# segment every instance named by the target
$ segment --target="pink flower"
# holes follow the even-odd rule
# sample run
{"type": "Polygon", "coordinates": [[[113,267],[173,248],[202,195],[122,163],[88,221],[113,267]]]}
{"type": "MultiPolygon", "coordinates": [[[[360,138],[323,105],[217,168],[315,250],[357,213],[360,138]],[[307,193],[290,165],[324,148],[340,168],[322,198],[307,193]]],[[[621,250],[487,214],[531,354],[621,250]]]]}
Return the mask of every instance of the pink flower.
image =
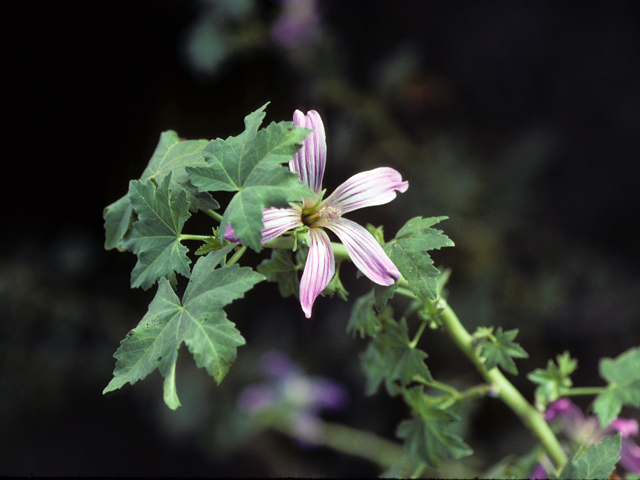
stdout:
{"type": "MultiPolygon", "coordinates": [[[[325,289],[335,272],[335,264],[329,238],[324,229],[328,229],[335,233],[344,245],[352,261],[361,272],[375,283],[382,285],[391,285],[401,274],[374,238],[365,228],[341,216],[347,213],[363,207],[386,204],[396,197],[396,191],[405,192],[409,183],[402,180],[400,173],[391,168],[383,167],[356,174],[341,185],[328,197],[323,200],[322,182],[326,160],[326,143],[324,127],[319,114],[312,109],[307,115],[296,109],[293,118],[294,124],[315,130],[306,137],[301,149],[289,163],[290,170],[299,174],[300,179],[314,191],[315,196],[304,200],[301,205],[295,204],[285,209],[269,208],[263,211],[262,244],[272,240],[289,230],[305,226],[309,228],[309,250],[300,285],[300,302],[306,317],[310,317],[313,304],[318,295],[325,289]]],[[[229,225],[223,237],[229,240],[237,241],[232,229],[229,225]]]]}
{"type": "Polygon", "coordinates": [[[283,7],[282,13],[273,25],[271,33],[275,41],[280,45],[288,49],[299,47],[303,47],[310,43],[319,39],[321,35],[320,18],[316,0],[279,0],[283,7]]]}
{"type": "MultiPolygon", "coordinates": [[[[549,422],[559,422],[561,430],[569,440],[579,445],[585,443],[597,443],[620,432],[622,439],[622,445],[619,462],[629,473],[640,473],[640,447],[630,437],[637,436],[639,432],[638,422],[634,419],[615,418],[604,430],[600,426],[599,419],[595,416],[589,416],[585,417],[579,407],[565,397],[557,400],[549,405],[545,413],[545,419],[549,422]]],[[[546,470],[539,462],[530,473],[528,478],[547,478],[546,470]]]]}

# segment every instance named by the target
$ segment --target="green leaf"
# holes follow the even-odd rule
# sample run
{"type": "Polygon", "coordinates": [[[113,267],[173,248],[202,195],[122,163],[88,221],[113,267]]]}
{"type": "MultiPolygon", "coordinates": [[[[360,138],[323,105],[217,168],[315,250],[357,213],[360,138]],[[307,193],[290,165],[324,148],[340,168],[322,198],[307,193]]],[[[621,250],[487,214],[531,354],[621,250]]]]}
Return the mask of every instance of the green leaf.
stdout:
{"type": "Polygon", "coordinates": [[[427,357],[426,353],[410,345],[406,320],[404,318],[398,323],[391,321],[385,322],[384,331],[375,337],[365,352],[362,361],[363,367],[367,376],[367,384],[366,391],[368,395],[375,393],[383,379],[389,395],[394,396],[400,392],[398,384],[403,387],[417,380],[431,382],[433,379],[424,361],[427,357]]]}
{"type": "Polygon", "coordinates": [[[611,438],[604,440],[598,444],[593,444],[587,447],[585,451],[577,458],[568,463],[557,478],[564,479],[607,479],[620,459],[621,441],[621,435],[618,434],[611,438]]]}
{"type": "Polygon", "coordinates": [[[197,255],[205,255],[209,253],[220,249],[224,246],[224,242],[221,244],[219,237],[217,233],[217,228],[214,228],[214,235],[204,238],[204,242],[194,253],[197,255]]]}
{"type": "Polygon", "coordinates": [[[375,307],[378,312],[382,311],[387,304],[388,300],[390,300],[394,295],[398,287],[398,280],[394,278],[394,284],[387,286],[377,284],[373,283],[373,290],[375,298],[375,307]]]}
{"type": "Polygon", "coordinates": [[[217,139],[211,141],[202,152],[208,166],[188,167],[187,172],[193,184],[201,190],[210,191],[237,191],[223,215],[220,228],[224,229],[229,222],[232,226],[236,236],[241,242],[256,251],[260,251],[263,225],[262,218],[262,209],[269,207],[288,207],[290,202],[313,197],[314,193],[299,180],[298,176],[282,164],[291,160],[310,130],[295,126],[290,122],[271,123],[268,127],[258,130],[264,116],[265,105],[245,118],[245,132],[235,137],[230,137],[225,140],[217,139]]]}
{"type": "Polygon", "coordinates": [[[513,342],[518,333],[518,328],[504,332],[499,326],[495,334],[491,334],[483,338],[478,335],[474,336],[478,342],[479,354],[487,369],[491,369],[499,365],[502,369],[514,375],[519,374],[513,358],[528,358],[527,352],[517,343],[513,342]]]}
{"type": "Polygon", "coordinates": [[[640,348],[636,347],[624,352],[615,359],[605,358],[601,359],[599,366],[599,371],[602,378],[606,380],[609,384],[606,390],[598,395],[594,403],[594,410],[598,417],[603,428],[610,424],[619,414],[623,405],[640,407],[640,348]]]}
{"type": "Polygon", "coordinates": [[[123,240],[135,219],[133,208],[127,194],[115,202],[106,207],[103,213],[105,233],[106,232],[104,248],[108,250],[115,248],[126,249],[125,244],[123,240]]]}
{"type": "Polygon", "coordinates": [[[217,209],[220,205],[206,192],[200,192],[196,187],[192,185],[186,171],[187,167],[207,166],[201,152],[209,144],[209,140],[182,140],[175,131],[169,130],[162,133],[158,144],[140,180],[152,179],[156,184],[160,184],[164,177],[171,174],[173,182],[185,189],[190,196],[190,208],[192,212],[202,209],[217,209]]]}
{"type": "Polygon", "coordinates": [[[424,461],[429,467],[438,469],[442,459],[456,460],[473,454],[473,450],[457,435],[449,432],[452,418],[440,419],[436,417],[448,413],[442,410],[430,409],[429,414],[437,419],[429,419],[419,414],[412,419],[401,422],[397,429],[396,435],[406,441],[404,447],[409,458],[424,461]]]}
{"type": "Polygon", "coordinates": [[[174,410],[180,404],[175,389],[175,366],[179,347],[184,341],[196,361],[198,368],[204,367],[219,385],[237,357],[237,348],[246,342],[232,323],[227,318],[223,308],[265,278],[249,268],[236,265],[215,268],[233,247],[228,246],[199,259],[196,263],[191,278],[181,302],[165,278],[160,279],[158,290],[146,314],[136,328],[130,331],[114,355],[117,360],[114,377],[102,393],[118,389],[128,382],[132,384],[144,378],[157,368],[165,378],[164,393],[165,403],[174,410]]]}
{"type": "Polygon", "coordinates": [[[373,308],[375,302],[373,290],[370,292],[360,297],[354,302],[346,329],[347,333],[351,333],[355,337],[357,332],[362,339],[366,336],[375,337],[382,330],[382,325],[373,308]]]}
{"type": "Polygon", "coordinates": [[[567,351],[556,357],[557,365],[551,360],[548,361],[546,369],[537,369],[527,375],[527,378],[534,383],[539,384],[535,392],[536,404],[539,408],[544,409],[551,403],[567,393],[568,390],[573,384],[569,376],[577,369],[577,360],[572,359],[567,351]]]}
{"type": "Polygon", "coordinates": [[[129,195],[133,207],[138,214],[138,221],[133,224],[132,230],[125,244],[128,249],[133,251],[138,257],[138,261],[132,272],[131,283],[132,288],[141,286],[145,290],[152,286],[160,277],[167,277],[175,286],[176,280],[175,272],[189,278],[191,261],[187,256],[188,249],[180,243],[179,237],[185,222],[190,217],[188,196],[186,191],[171,181],[171,173],[165,177],[157,189],[151,180],[140,181],[134,180],[130,182],[129,195]]]}
{"type": "Polygon", "coordinates": [[[334,275],[329,283],[321,293],[324,296],[328,296],[332,298],[335,294],[344,301],[347,301],[349,292],[345,289],[341,281],[339,275],[341,262],[337,262],[336,269],[334,275]]]}
{"type": "MultiPolygon", "coordinates": [[[[208,144],[208,140],[181,140],[175,131],[170,130],[162,133],[158,144],[151,158],[140,179],[141,181],[152,180],[158,186],[167,175],[172,174],[172,181],[185,189],[190,196],[190,210],[195,212],[199,209],[219,209],[219,205],[207,192],[200,192],[190,182],[185,170],[187,166],[207,165],[200,152],[208,144]]],[[[103,213],[106,234],[105,249],[124,248],[124,239],[133,221],[133,210],[128,194],[106,207],[103,213]]]]}
{"type": "Polygon", "coordinates": [[[271,258],[263,261],[257,268],[258,272],[266,276],[268,282],[278,282],[279,293],[285,298],[293,295],[297,297],[299,294],[299,288],[298,269],[291,257],[291,251],[286,249],[274,249],[271,258]]]}
{"type": "Polygon", "coordinates": [[[433,217],[429,218],[415,217],[407,222],[399,231],[396,238],[385,244],[383,248],[405,279],[409,282],[409,286],[415,294],[434,300],[438,295],[436,278],[440,272],[434,265],[427,251],[448,246],[454,246],[453,242],[439,230],[429,227],[447,218],[448,217],[433,217]]]}

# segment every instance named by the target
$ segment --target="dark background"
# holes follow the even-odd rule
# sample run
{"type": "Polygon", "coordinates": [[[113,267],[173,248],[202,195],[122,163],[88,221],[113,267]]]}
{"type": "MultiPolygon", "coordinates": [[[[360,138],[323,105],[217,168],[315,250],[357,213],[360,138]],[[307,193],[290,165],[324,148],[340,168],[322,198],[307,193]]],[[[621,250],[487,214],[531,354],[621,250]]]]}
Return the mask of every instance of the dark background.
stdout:
{"type": "MultiPolygon", "coordinates": [[[[306,321],[294,299],[278,300],[276,286],[263,284],[226,310],[249,342],[220,388],[195,366],[186,349],[180,352],[178,387],[184,407],[173,413],[162,404],[160,376],[156,373],[132,387],[102,397],[101,391],[111,378],[118,341],[141,319],[154,292],[128,289],[134,255],[104,250],[102,209],[125,193],[129,180],[140,176],[163,130],[172,129],[189,139],[224,137],[241,133],[243,117],[270,100],[266,122],[289,120],[295,108],[319,110],[326,124],[329,154],[324,185],[330,190],[358,171],[389,164],[410,181],[410,189],[389,205],[352,213],[351,219],[385,225],[388,239],[411,216],[449,216],[440,226],[457,246],[434,254],[436,264],[453,268],[448,300],[470,330],[481,324],[520,329],[519,340],[531,357],[517,362],[523,375],[567,348],[580,364],[573,380],[577,386],[600,385],[596,361],[640,344],[639,150],[640,112],[640,5],[636,2],[531,2],[319,1],[321,18],[316,39],[290,50],[276,43],[268,32],[283,10],[277,1],[236,2],[254,6],[245,13],[232,12],[231,2],[153,1],[105,2],[13,2],[3,16],[5,206],[0,257],[0,473],[13,475],[328,476],[378,475],[378,469],[364,462],[323,450],[301,450],[284,436],[269,433],[238,440],[229,420],[239,388],[257,379],[258,354],[274,347],[286,352],[311,373],[333,376],[348,386],[352,399],[347,410],[333,419],[392,438],[396,423],[409,413],[383,392],[365,398],[358,356],[367,344],[344,334],[350,306],[338,299],[318,299],[311,322],[306,321]],[[217,52],[221,61],[209,68],[190,57],[196,25],[213,25],[219,37],[203,50],[217,52]]],[[[465,437],[477,453],[480,472],[509,453],[523,454],[534,444],[505,407],[487,398],[470,415],[465,437]]],[[[435,377],[469,386],[478,381],[463,357],[435,331],[422,344],[435,377]]],[[[341,276],[353,300],[370,287],[348,267],[341,276]]],[[[207,220],[187,224],[189,233],[209,233],[207,220]]],[[[533,387],[522,374],[513,381],[531,398],[533,387]]]]}

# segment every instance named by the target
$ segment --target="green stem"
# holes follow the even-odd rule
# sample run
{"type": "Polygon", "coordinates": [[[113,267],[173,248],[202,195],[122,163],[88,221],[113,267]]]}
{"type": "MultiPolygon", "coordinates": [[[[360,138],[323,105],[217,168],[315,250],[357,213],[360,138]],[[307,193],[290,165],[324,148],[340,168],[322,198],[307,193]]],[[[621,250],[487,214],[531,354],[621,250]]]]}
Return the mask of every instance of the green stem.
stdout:
{"type": "Polygon", "coordinates": [[[588,395],[597,395],[605,391],[607,387],[574,387],[576,388],[571,388],[565,391],[564,391],[563,395],[569,396],[588,395]]]}
{"type": "Polygon", "coordinates": [[[413,339],[409,344],[409,345],[412,349],[415,348],[419,341],[424,331],[427,324],[427,321],[422,321],[413,339]]]}
{"type": "MultiPolygon", "coordinates": [[[[477,355],[471,334],[466,330],[451,307],[441,298],[438,303],[443,309],[440,315],[442,326],[455,343],[471,361],[479,372],[497,393],[499,398],[519,417],[524,424],[538,439],[559,472],[568,460],[559,442],[540,412],[531,405],[524,397],[502,373],[498,368],[488,370],[477,355]]],[[[414,299],[418,297],[411,292],[406,292],[406,288],[397,291],[414,299]]],[[[408,287],[408,282],[402,276],[397,283],[402,287],[408,287]]]]}
{"type": "Polygon", "coordinates": [[[295,428],[291,428],[291,423],[283,419],[275,417],[267,418],[262,418],[273,429],[302,441],[328,447],[341,452],[368,460],[385,469],[391,468],[399,461],[403,454],[403,449],[401,445],[378,436],[372,433],[346,426],[317,420],[317,429],[311,439],[308,434],[299,433],[295,428]]]}
{"type": "MultiPolygon", "coordinates": [[[[559,472],[568,461],[568,459],[556,437],[545,420],[541,412],[534,408],[503,374],[498,368],[488,370],[476,354],[471,334],[465,329],[452,309],[442,298],[438,304],[444,308],[439,317],[445,330],[455,343],[471,361],[479,372],[497,393],[499,398],[519,417],[524,424],[538,439],[559,472]]],[[[350,259],[345,246],[339,243],[332,242],[331,246],[336,259],[350,259]]],[[[398,292],[413,298],[417,298],[413,293],[407,290],[408,283],[402,276],[398,282],[399,287],[398,292]]],[[[269,248],[287,248],[285,247],[273,247],[269,248]]]]}
{"type": "Polygon", "coordinates": [[[199,235],[184,234],[180,234],[179,237],[179,241],[187,240],[191,240],[204,241],[207,239],[211,238],[211,236],[199,235]]]}
{"type": "Polygon", "coordinates": [[[532,406],[503,374],[497,367],[488,370],[476,354],[472,336],[463,326],[454,312],[447,303],[441,314],[441,320],[444,328],[456,344],[470,360],[485,379],[491,384],[501,400],[509,406],[538,439],[559,472],[568,460],[559,442],[540,412],[532,406]]]}
{"type": "Polygon", "coordinates": [[[221,222],[222,219],[222,215],[210,209],[206,209],[208,210],[203,210],[204,212],[205,213],[219,222],[221,222]]]}
{"type": "Polygon", "coordinates": [[[238,261],[242,256],[245,252],[247,248],[245,245],[242,245],[234,254],[231,259],[227,262],[226,263],[227,267],[233,265],[238,262],[238,261]]]}
{"type": "Polygon", "coordinates": [[[429,382],[429,386],[437,389],[446,393],[455,398],[457,398],[462,394],[458,390],[445,383],[436,380],[432,380],[434,381],[429,382]]]}

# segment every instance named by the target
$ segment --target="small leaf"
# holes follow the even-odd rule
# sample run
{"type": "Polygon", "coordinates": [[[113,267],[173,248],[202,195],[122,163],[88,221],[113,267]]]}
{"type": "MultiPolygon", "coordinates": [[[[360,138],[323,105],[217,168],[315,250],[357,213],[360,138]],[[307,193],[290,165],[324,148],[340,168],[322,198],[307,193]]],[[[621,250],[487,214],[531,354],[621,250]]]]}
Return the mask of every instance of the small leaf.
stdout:
{"type": "Polygon", "coordinates": [[[213,140],[203,149],[202,154],[207,162],[206,166],[189,167],[186,169],[193,185],[204,191],[237,191],[225,211],[220,226],[224,230],[227,224],[231,224],[237,237],[241,242],[256,251],[260,251],[263,226],[262,209],[269,207],[288,207],[291,202],[313,197],[314,193],[287,167],[282,164],[292,159],[310,130],[305,128],[294,126],[292,122],[271,123],[268,127],[258,130],[264,116],[265,105],[245,118],[245,132],[235,137],[230,137],[225,140],[217,139],[213,140]]]}
{"type": "Polygon", "coordinates": [[[536,404],[542,411],[548,405],[567,393],[568,389],[573,385],[569,375],[575,371],[577,367],[577,360],[571,359],[568,352],[564,352],[563,354],[556,357],[557,365],[551,360],[548,361],[546,369],[537,369],[527,375],[527,378],[534,383],[539,384],[535,392],[536,404]]]}
{"type": "Polygon", "coordinates": [[[607,479],[613,471],[617,463],[620,459],[621,443],[621,435],[617,433],[614,437],[604,440],[598,444],[589,445],[583,453],[577,458],[568,463],[557,478],[564,479],[607,479]]]}
{"type": "Polygon", "coordinates": [[[514,375],[518,374],[517,368],[512,358],[528,358],[527,352],[517,343],[513,342],[519,330],[515,329],[503,332],[502,327],[498,327],[496,333],[486,337],[478,339],[478,344],[479,354],[483,361],[487,369],[491,369],[499,365],[506,371],[514,375]]]}
{"type": "Polygon", "coordinates": [[[352,308],[346,331],[354,336],[358,333],[362,339],[366,336],[375,337],[382,330],[382,325],[373,308],[375,301],[373,292],[369,292],[356,300],[352,308]]]}
{"type": "Polygon", "coordinates": [[[640,348],[636,347],[624,352],[615,359],[605,358],[601,359],[599,366],[600,374],[609,384],[606,390],[597,397],[594,403],[594,410],[598,417],[603,428],[610,424],[618,415],[624,405],[640,407],[640,348]]]}
{"type": "Polygon", "coordinates": [[[392,285],[386,286],[373,283],[373,290],[375,298],[375,305],[376,311],[381,312],[387,303],[394,295],[398,287],[398,280],[394,278],[394,282],[392,285]]]}
{"type": "Polygon", "coordinates": [[[189,278],[191,262],[187,256],[188,249],[180,243],[179,237],[185,222],[190,217],[188,196],[184,190],[176,184],[171,188],[171,173],[165,177],[157,190],[152,180],[130,182],[129,197],[134,208],[138,215],[138,221],[133,224],[132,230],[126,242],[126,247],[134,252],[138,257],[138,261],[132,272],[131,283],[132,288],[141,286],[145,290],[152,286],[160,277],[167,277],[174,285],[176,281],[175,271],[189,278]]]}
{"type": "Polygon", "coordinates": [[[114,356],[117,360],[113,378],[102,393],[118,389],[128,382],[132,384],[144,378],[157,368],[165,378],[164,393],[165,401],[170,408],[177,408],[179,402],[175,389],[174,377],[178,350],[184,341],[199,367],[204,367],[219,385],[235,360],[238,346],[244,345],[245,341],[232,322],[228,320],[222,307],[241,297],[264,277],[248,268],[235,265],[216,268],[233,247],[228,246],[199,259],[196,263],[181,302],[165,278],[160,279],[158,290],[146,314],[138,325],[122,341],[114,356]]]}
{"type": "Polygon", "coordinates": [[[448,217],[435,217],[429,218],[415,217],[407,222],[399,231],[396,238],[385,244],[383,248],[403,276],[407,280],[412,291],[416,294],[428,299],[436,300],[438,294],[436,277],[441,273],[434,265],[427,251],[448,246],[454,246],[453,242],[439,230],[429,227],[447,218],[448,217]]]}
{"type": "Polygon", "coordinates": [[[406,441],[404,447],[409,458],[424,461],[429,467],[437,469],[443,459],[456,460],[473,454],[473,450],[458,436],[448,431],[451,425],[451,420],[426,420],[419,415],[411,419],[401,422],[397,429],[396,435],[406,441]]]}
{"type": "Polygon", "coordinates": [[[265,260],[257,267],[257,271],[266,276],[267,281],[278,283],[279,293],[285,298],[293,295],[297,297],[299,294],[299,281],[296,264],[292,260],[290,250],[282,249],[276,249],[272,251],[272,255],[270,259],[265,260]]]}
{"type": "Polygon", "coordinates": [[[398,323],[391,321],[385,322],[384,331],[376,336],[369,346],[363,357],[363,366],[368,377],[367,388],[367,394],[374,394],[383,379],[387,390],[390,396],[397,395],[400,391],[398,384],[403,387],[418,379],[427,382],[434,381],[424,361],[427,357],[427,353],[411,346],[406,322],[404,318],[398,323]]]}

